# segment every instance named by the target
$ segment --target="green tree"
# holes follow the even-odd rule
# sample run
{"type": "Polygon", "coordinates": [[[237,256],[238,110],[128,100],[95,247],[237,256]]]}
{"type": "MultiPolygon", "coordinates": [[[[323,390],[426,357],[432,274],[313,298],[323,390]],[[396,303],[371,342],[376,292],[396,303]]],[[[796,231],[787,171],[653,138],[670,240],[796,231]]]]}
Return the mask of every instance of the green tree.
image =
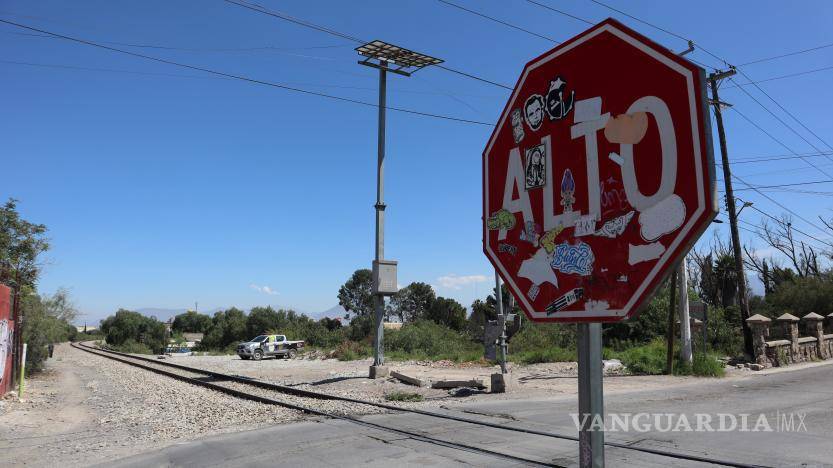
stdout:
{"type": "Polygon", "coordinates": [[[286,313],[280,315],[270,306],[265,307],[256,307],[252,308],[246,320],[246,324],[247,336],[252,337],[266,333],[271,330],[276,330],[282,327],[286,321],[286,313]]]}
{"type": "Polygon", "coordinates": [[[390,300],[389,309],[390,314],[396,316],[403,322],[411,322],[425,318],[429,310],[436,299],[436,294],[430,285],[420,282],[413,282],[393,295],[390,300]]]}
{"type": "Polygon", "coordinates": [[[204,337],[201,346],[208,349],[222,349],[227,347],[231,344],[253,338],[248,336],[247,327],[247,318],[243,311],[233,307],[231,309],[217,312],[212,319],[212,323],[204,337]]]}
{"type": "Polygon", "coordinates": [[[32,223],[23,219],[17,211],[17,200],[10,198],[0,209],[0,281],[17,292],[24,286],[34,287],[40,271],[38,260],[39,255],[49,249],[49,244],[46,235],[47,229],[45,225],[32,223]]]}
{"type": "Polygon", "coordinates": [[[372,272],[368,269],[359,269],[354,272],[351,277],[345,284],[340,287],[338,294],[339,303],[348,313],[352,313],[358,316],[367,316],[372,317],[374,310],[374,303],[372,291],[372,272]]]}
{"type": "Polygon", "coordinates": [[[476,299],[471,306],[471,313],[469,316],[466,328],[467,328],[467,332],[472,339],[482,341],[484,336],[485,326],[486,322],[497,318],[496,312],[494,306],[490,306],[487,302],[479,299],[476,299]]]}
{"type": "Polygon", "coordinates": [[[165,325],[153,317],[147,317],[137,312],[121,309],[115,315],[107,317],[101,324],[101,329],[104,334],[107,343],[115,347],[131,346],[137,343],[143,344],[153,352],[161,351],[166,344],[167,336],[165,325]]]}
{"type": "Polygon", "coordinates": [[[833,279],[828,275],[823,275],[819,277],[810,276],[796,277],[791,281],[780,283],[767,298],[767,302],[772,306],[773,314],[780,314],[788,312],[799,317],[814,312],[826,316],[833,312],[833,279]]]}
{"type": "Polygon", "coordinates": [[[441,297],[437,297],[431,304],[425,316],[425,318],[434,322],[452,329],[456,331],[463,331],[466,327],[466,311],[463,306],[453,299],[441,297]]]}
{"type": "Polygon", "coordinates": [[[205,333],[211,325],[212,321],[208,315],[202,314],[195,311],[187,311],[186,313],[180,314],[175,317],[172,324],[172,330],[181,333],[185,332],[194,333],[205,333]]]}
{"type": "Polygon", "coordinates": [[[22,336],[24,341],[28,345],[27,352],[27,370],[36,371],[41,370],[43,361],[48,357],[47,345],[67,341],[77,332],[71,321],[76,317],[77,312],[69,299],[67,291],[61,288],[51,296],[41,296],[32,292],[30,287],[25,286],[21,293],[20,306],[25,317],[22,336]]]}

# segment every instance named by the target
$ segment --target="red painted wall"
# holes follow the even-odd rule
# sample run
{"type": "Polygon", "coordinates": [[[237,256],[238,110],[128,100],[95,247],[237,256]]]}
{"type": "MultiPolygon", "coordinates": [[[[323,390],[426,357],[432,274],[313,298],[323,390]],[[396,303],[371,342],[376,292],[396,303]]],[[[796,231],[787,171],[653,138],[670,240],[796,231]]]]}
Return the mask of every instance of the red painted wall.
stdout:
{"type": "Polygon", "coordinates": [[[11,315],[11,307],[10,303],[11,289],[4,285],[0,285],[0,396],[11,390],[10,385],[12,374],[12,350],[14,325],[11,315]]]}

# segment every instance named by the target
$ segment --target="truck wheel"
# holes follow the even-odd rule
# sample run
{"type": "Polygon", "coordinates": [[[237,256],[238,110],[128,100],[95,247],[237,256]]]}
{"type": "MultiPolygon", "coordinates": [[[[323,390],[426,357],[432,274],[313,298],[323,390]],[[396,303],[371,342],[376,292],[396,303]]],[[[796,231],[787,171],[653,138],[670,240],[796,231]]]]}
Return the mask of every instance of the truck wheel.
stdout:
{"type": "Polygon", "coordinates": [[[297,351],[293,349],[290,349],[287,353],[286,355],[288,359],[293,359],[296,357],[297,353],[297,351]]]}
{"type": "Polygon", "coordinates": [[[256,361],[260,361],[263,357],[263,353],[261,350],[258,350],[254,351],[252,358],[256,361]]]}

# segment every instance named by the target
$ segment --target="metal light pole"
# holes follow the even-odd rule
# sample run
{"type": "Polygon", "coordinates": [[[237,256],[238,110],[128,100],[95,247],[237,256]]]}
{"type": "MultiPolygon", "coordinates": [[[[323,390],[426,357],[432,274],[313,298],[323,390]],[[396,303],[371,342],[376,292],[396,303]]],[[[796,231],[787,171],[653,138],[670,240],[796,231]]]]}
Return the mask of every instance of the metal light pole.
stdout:
{"type": "Polygon", "coordinates": [[[386,97],[386,82],[387,72],[407,76],[427,66],[442,63],[441,60],[377,40],[361,46],[355,49],[365,59],[358,61],[360,65],[368,66],[379,70],[378,133],[377,154],[377,184],[375,210],[375,254],[373,264],[374,326],[374,362],[370,369],[370,378],[385,377],[388,371],[384,366],[383,340],[384,336],[384,296],[395,294],[397,290],[396,282],[397,262],[384,259],[384,213],[386,206],[384,202],[384,169],[385,147],[386,97]]]}

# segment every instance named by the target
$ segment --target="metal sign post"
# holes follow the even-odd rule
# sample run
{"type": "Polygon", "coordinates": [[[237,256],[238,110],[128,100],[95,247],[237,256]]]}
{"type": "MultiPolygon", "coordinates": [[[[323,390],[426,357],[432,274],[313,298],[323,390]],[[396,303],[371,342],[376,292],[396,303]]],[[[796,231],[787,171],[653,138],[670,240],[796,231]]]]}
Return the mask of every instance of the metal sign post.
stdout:
{"type": "Polygon", "coordinates": [[[577,342],[578,360],[578,383],[579,421],[581,425],[579,434],[580,464],[582,468],[599,468],[604,467],[604,424],[602,344],[601,323],[579,323],[578,328],[577,342]]]}
{"type": "Polygon", "coordinates": [[[502,374],[506,374],[506,337],[505,318],[502,300],[502,291],[500,278],[498,272],[495,270],[495,288],[496,308],[498,325],[501,327],[500,346],[501,350],[501,356],[500,365],[502,374]]]}

